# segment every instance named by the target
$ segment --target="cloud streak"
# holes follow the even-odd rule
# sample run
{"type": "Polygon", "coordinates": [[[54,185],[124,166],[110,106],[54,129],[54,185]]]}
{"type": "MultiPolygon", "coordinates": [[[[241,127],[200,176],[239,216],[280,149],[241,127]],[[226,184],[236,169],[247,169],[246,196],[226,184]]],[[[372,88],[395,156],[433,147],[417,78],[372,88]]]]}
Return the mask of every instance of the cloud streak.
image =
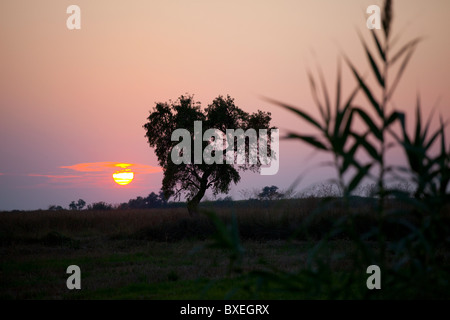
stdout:
{"type": "Polygon", "coordinates": [[[88,163],[81,163],[69,166],[62,166],[59,168],[70,169],[79,172],[104,172],[111,173],[115,171],[128,170],[135,172],[137,174],[149,174],[163,171],[161,167],[153,166],[142,164],[138,164],[115,162],[90,162],[88,163]]]}
{"type": "Polygon", "coordinates": [[[28,174],[28,176],[35,177],[42,177],[54,179],[64,179],[77,178],[81,178],[81,176],[73,175],[55,175],[37,174],[28,174]]]}
{"type": "Polygon", "coordinates": [[[85,163],[80,163],[68,166],[62,166],[58,169],[66,169],[62,173],[54,172],[42,174],[38,173],[30,173],[26,176],[38,179],[45,179],[36,185],[32,184],[28,187],[79,188],[93,187],[96,188],[114,188],[118,186],[113,180],[112,176],[114,172],[130,171],[135,173],[135,178],[131,186],[133,188],[141,186],[148,179],[142,178],[142,175],[157,173],[162,171],[161,167],[135,163],[111,162],[89,162],[85,163]]]}

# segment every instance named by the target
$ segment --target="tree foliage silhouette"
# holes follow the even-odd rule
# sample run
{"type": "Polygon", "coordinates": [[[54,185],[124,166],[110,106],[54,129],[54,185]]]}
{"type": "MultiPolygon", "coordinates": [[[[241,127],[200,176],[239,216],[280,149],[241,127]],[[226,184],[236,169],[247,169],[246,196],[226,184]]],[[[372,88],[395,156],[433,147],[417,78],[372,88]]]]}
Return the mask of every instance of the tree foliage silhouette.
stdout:
{"type": "MultiPolygon", "coordinates": [[[[163,169],[164,176],[162,184],[162,190],[167,200],[171,197],[178,199],[183,195],[186,197],[188,210],[190,215],[197,213],[198,205],[207,190],[211,189],[214,195],[228,192],[232,182],[236,184],[240,181],[240,171],[250,170],[258,173],[262,163],[251,164],[247,161],[243,164],[226,164],[226,151],[213,151],[212,156],[217,157],[216,152],[221,152],[224,160],[222,164],[213,163],[208,165],[204,160],[199,164],[194,163],[194,121],[202,121],[202,129],[201,136],[208,129],[218,129],[225,133],[227,129],[241,129],[245,131],[251,128],[256,130],[263,129],[270,129],[271,113],[259,111],[252,114],[247,113],[234,104],[234,98],[219,96],[203,111],[200,103],[194,101],[194,97],[181,95],[175,102],[157,103],[147,119],[147,123],[143,126],[146,131],[146,137],[150,147],[154,148],[160,165],[163,169]],[[190,131],[191,141],[191,163],[174,164],[171,158],[171,152],[180,141],[171,141],[172,134],[178,127],[190,131]]],[[[247,157],[250,151],[250,145],[247,138],[245,148],[247,157]]],[[[202,153],[205,147],[212,141],[202,141],[202,153]]],[[[270,143],[270,131],[268,131],[268,151],[270,143]]],[[[237,151],[236,142],[234,151],[237,151]]]]}
{"type": "Polygon", "coordinates": [[[162,208],[166,206],[167,206],[167,201],[162,191],[160,191],[159,194],[152,192],[146,197],[144,198],[140,196],[139,196],[135,199],[130,199],[127,203],[123,203],[120,208],[127,209],[141,209],[158,208],[162,208]]]}
{"type": "Polygon", "coordinates": [[[87,210],[102,211],[108,211],[113,209],[113,207],[112,205],[102,201],[98,202],[96,202],[88,205],[87,210]]]}
{"type": "Polygon", "coordinates": [[[258,197],[263,200],[273,200],[278,199],[282,197],[282,194],[278,192],[279,187],[273,185],[271,186],[266,186],[263,188],[261,193],[259,193],[258,197]]]}
{"type": "Polygon", "coordinates": [[[82,199],[79,199],[78,202],[72,201],[69,205],[69,209],[74,210],[81,210],[86,206],[86,202],[82,199]]]}

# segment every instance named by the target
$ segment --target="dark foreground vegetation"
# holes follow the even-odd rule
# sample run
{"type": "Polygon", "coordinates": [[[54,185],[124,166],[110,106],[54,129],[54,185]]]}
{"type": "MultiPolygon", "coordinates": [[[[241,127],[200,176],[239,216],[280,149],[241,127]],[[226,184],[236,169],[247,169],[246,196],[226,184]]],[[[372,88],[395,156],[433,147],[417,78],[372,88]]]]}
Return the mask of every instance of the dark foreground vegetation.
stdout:
{"type": "MultiPolygon", "coordinates": [[[[382,270],[382,290],[368,290],[366,285],[368,265],[358,258],[361,243],[354,241],[355,237],[363,239],[367,251],[377,251],[377,239],[371,237],[373,227],[377,222],[375,199],[355,197],[352,201],[352,212],[348,212],[333,199],[314,198],[266,201],[244,201],[232,202],[226,207],[213,207],[214,203],[204,204],[204,213],[214,210],[216,214],[205,213],[193,218],[187,215],[185,208],[99,211],[47,211],[0,213],[1,288],[0,295],[1,299],[115,299],[119,298],[180,299],[266,298],[270,299],[389,298],[450,298],[448,287],[450,264],[448,243],[434,246],[435,253],[408,251],[399,252],[395,247],[410,236],[408,223],[421,228],[419,217],[410,216],[400,223],[393,221],[385,226],[385,234],[388,245],[389,271],[382,270]],[[435,263],[428,263],[434,270],[413,273],[407,268],[400,268],[408,273],[391,275],[401,253],[407,255],[426,255],[435,259],[435,263]],[[70,291],[66,286],[66,268],[71,264],[79,265],[82,273],[82,289],[70,291]],[[340,219],[351,214],[355,219],[355,228],[332,233],[340,219]],[[327,238],[325,251],[316,249],[327,238]],[[335,203],[325,212],[321,209],[328,204],[335,203]],[[310,265],[311,261],[324,264],[320,266],[310,265]],[[232,236],[238,230],[237,237],[232,236]]],[[[448,209],[441,214],[440,230],[435,230],[437,237],[445,238],[450,226],[450,213],[448,209]]],[[[392,202],[392,209],[408,211],[401,204],[392,202]]],[[[409,260],[411,268],[422,261],[409,260]]]]}

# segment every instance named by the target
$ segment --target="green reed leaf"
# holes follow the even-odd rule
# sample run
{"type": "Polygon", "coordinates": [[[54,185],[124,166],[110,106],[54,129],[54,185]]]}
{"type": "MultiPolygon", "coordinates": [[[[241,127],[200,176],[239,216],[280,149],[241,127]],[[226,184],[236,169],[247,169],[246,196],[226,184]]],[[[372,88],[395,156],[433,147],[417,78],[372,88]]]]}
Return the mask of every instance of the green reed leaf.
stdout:
{"type": "Polygon", "coordinates": [[[305,112],[296,107],[291,106],[289,105],[270,98],[263,98],[266,100],[274,104],[291,111],[293,112],[308,122],[322,131],[326,131],[322,127],[317,120],[316,120],[311,116],[305,112]]]}
{"type": "Polygon", "coordinates": [[[348,192],[350,192],[356,188],[364,177],[366,177],[366,176],[372,165],[373,164],[368,164],[360,168],[356,175],[355,175],[351,181],[348,186],[348,192]]]}
{"type": "Polygon", "coordinates": [[[377,48],[380,55],[380,56],[384,62],[386,62],[386,58],[385,53],[378,38],[374,29],[372,29],[371,32],[372,35],[377,48]]]}
{"type": "Polygon", "coordinates": [[[384,115],[382,110],[379,104],[374,97],[372,93],[368,87],[355,68],[348,58],[346,58],[346,60],[354,75],[360,86],[363,90],[366,96],[371,103],[377,113],[380,117],[380,118],[384,118],[384,115]]]}
{"type": "Polygon", "coordinates": [[[294,133],[289,133],[287,136],[288,139],[299,139],[319,149],[327,151],[329,150],[323,143],[318,140],[314,136],[310,136],[302,135],[294,133]]]}
{"type": "Polygon", "coordinates": [[[359,114],[364,121],[368,126],[370,130],[375,136],[379,141],[382,141],[383,140],[383,136],[381,131],[378,127],[372,120],[370,116],[363,110],[361,108],[355,107],[353,110],[359,114]]]}
{"type": "Polygon", "coordinates": [[[401,56],[408,52],[411,48],[416,46],[419,42],[423,40],[423,38],[422,37],[418,37],[406,43],[389,61],[389,65],[391,66],[394,65],[397,60],[401,58],[401,56]]]}
{"type": "Polygon", "coordinates": [[[373,72],[382,88],[386,87],[385,86],[385,82],[383,77],[380,72],[378,67],[374,59],[361,34],[359,34],[360,39],[362,43],[373,72]]]}

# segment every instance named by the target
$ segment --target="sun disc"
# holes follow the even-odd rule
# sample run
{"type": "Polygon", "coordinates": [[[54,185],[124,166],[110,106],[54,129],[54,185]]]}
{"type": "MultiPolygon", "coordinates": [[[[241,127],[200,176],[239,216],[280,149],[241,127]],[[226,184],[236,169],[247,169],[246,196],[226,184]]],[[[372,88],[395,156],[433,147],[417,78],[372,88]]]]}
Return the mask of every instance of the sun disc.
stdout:
{"type": "Polygon", "coordinates": [[[120,171],[113,174],[113,178],[116,183],[120,185],[127,185],[132,181],[134,177],[134,173],[129,171],[125,172],[122,171],[121,173],[120,171]]]}

